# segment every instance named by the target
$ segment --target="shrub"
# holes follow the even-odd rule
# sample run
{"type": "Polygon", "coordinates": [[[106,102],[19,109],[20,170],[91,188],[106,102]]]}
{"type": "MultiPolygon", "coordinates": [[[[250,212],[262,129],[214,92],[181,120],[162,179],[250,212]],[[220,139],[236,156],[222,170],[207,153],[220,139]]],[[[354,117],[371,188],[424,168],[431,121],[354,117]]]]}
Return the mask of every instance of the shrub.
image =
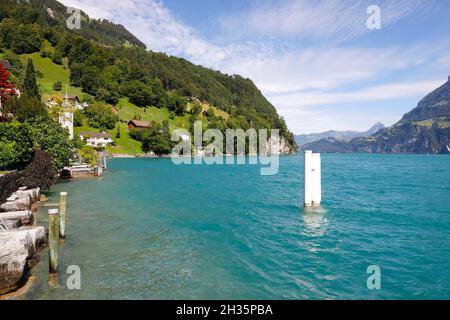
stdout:
{"type": "Polygon", "coordinates": [[[53,55],[52,56],[52,62],[58,65],[62,65],[63,63],[63,58],[60,52],[59,51],[55,51],[53,55]]]}
{"type": "Polygon", "coordinates": [[[80,156],[84,161],[85,163],[91,165],[89,166],[94,167],[97,165],[98,161],[98,154],[92,147],[88,146],[84,146],[80,151],[80,156]]]}
{"type": "Polygon", "coordinates": [[[20,184],[29,188],[36,188],[38,187],[44,190],[48,190],[55,180],[56,172],[54,168],[51,156],[44,152],[40,150],[36,150],[34,154],[33,159],[30,164],[28,164],[23,172],[21,173],[20,184]]]}
{"type": "Polygon", "coordinates": [[[53,85],[53,89],[56,91],[61,91],[62,89],[62,83],[60,81],[56,81],[53,85]]]}

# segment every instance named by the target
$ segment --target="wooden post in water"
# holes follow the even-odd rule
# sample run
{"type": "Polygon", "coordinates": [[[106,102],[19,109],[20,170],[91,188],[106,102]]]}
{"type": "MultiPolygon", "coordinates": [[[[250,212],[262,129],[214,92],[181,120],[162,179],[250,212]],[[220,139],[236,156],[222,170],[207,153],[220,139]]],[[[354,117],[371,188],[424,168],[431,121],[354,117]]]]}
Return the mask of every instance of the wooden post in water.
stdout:
{"type": "Polygon", "coordinates": [[[58,270],[58,258],[59,236],[59,219],[58,209],[50,209],[48,212],[49,227],[48,234],[49,259],[49,270],[50,274],[57,274],[58,270]]]}
{"type": "Polygon", "coordinates": [[[60,207],[59,212],[60,216],[59,220],[60,222],[59,231],[59,235],[60,239],[65,239],[66,214],[67,200],[67,192],[61,192],[60,195],[60,207]]]}
{"type": "Polygon", "coordinates": [[[106,153],[103,153],[103,158],[104,170],[107,170],[106,155],[106,153]]]}

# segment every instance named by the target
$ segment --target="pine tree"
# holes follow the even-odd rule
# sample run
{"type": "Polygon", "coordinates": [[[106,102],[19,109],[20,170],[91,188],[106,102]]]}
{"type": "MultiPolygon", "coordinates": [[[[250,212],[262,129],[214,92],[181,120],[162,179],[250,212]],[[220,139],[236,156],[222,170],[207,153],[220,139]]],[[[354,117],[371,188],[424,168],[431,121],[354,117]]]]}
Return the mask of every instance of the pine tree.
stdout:
{"type": "Polygon", "coordinates": [[[122,138],[121,137],[120,125],[117,126],[116,138],[118,139],[122,138]]]}
{"type": "Polygon", "coordinates": [[[37,98],[35,99],[41,100],[41,98],[39,90],[36,79],[36,74],[32,59],[28,59],[28,60],[22,84],[22,95],[26,97],[33,98],[37,98]]]}

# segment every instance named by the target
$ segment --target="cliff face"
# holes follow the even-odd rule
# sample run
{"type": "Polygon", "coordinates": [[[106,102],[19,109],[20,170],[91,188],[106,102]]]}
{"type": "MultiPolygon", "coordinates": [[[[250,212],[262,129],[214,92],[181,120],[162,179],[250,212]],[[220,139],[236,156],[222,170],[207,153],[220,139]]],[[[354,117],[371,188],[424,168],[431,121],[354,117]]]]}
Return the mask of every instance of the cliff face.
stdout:
{"type": "Polygon", "coordinates": [[[404,115],[400,121],[391,127],[383,129],[374,134],[369,137],[353,139],[348,143],[327,140],[323,140],[310,144],[304,146],[305,149],[310,149],[316,152],[353,152],[376,153],[389,153],[450,154],[450,76],[449,81],[439,88],[435,90],[419,102],[416,108],[404,115]]]}
{"type": "Polygon", "coordinates": [[[445,154],[449,153],[450,141],[450,127],[440,127],[439,122],[431,123],[425,125],[413,123],[398,124],[379,134],[365,139],[356,139],[351,142],[352,150],[355,152],[378,153],[416,153],[445,154]]]}

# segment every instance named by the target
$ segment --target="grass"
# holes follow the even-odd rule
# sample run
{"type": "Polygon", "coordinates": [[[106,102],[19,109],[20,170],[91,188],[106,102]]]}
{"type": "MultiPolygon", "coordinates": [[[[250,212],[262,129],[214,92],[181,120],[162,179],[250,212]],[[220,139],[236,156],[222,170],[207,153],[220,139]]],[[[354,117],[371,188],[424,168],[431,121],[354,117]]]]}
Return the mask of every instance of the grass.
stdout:
{"type": "Polygon", "coordinates": [[[70,75],[69,70],[67,67],[55,64],[50,58],[42,58],[39,53],[34,53],[32,54],[27,54],[20,56],[25,64],[28,59],[32,59],[36,70],[40,71],[43,75],[43,77],[37,79],[43,98],[46,98],[52,95],[57,94],[65,94],[66,86],[69,95],[77,95],[81,97],[86,94],[79,88],[70,86],[70,75]],[[59,80],[62,84],[62,91],[58,92],[53,89],[53,84],[59,80]]]}
{"type": "Polygon", "coordinates": [[[141,120],[150,122],[154,121],[162,124],[163,121],[168,121],[170,130],[173,130],[178,128],[182,128],[189,129],[189,114],[179,117],[174,117],[172,120],[170,111],[166,108],[157,108],[155,107],[141,108],[135,105],[130,102],[125,98],[121,98],[117,106],[118,112],[120,119],[127,122],[136,118],[137,115],[141,120]]]}
{"type": "MultiPolygon", "coordinates": [[[[135,155],[142,154],[141,143],[137,141],[130,138],[128,134],[129,132],[128,127],[126,123],[121,122],[117,125],[119,125],[121,134],[121,138],[116,138],[117,131],[117,127],[114,129],[105,131],[111,134],[115,142],[116,146],[107,147],[107,151],[114,154],[126,154],[135,155]]],[[[99,132],[99,130],[95,128],[91,127],[86,123],[81,127],[74,127],[74,133],[76,137],[81,132],[99,132]]]]}
{"type": "MultiPolygon", "coordinates": [[[[107,147],[108,151],[114,154],[128,154],[135,155],[142,154],[141,143],[130,138],[127,123],[131,120],[137,117],[148,122],[155,121],[161,124],[164,121],[169,121],[169,130],[174,130],[180,128],[189,129],[189,114],[179,117],[173,117],[167,108],[159,108],[153,107],[145,108],[141,108],[129,102],[127,98],[121,98],[117,106],[120,121],[119,125],[121,133],[121,137],[116,139],[117,128],[108,131],[113,137],[116,147],[107,147]]],[[[62,65],[57,65],[49,58],[42,58],[39,52],[31,54],[24,54],[19,57],[25,65],[28,59],[32,59],[36,70],[42,73],[43,77],[37,79],[43,99],[46,100],[51,96],[56,94],[60,95],[64,95],[67,87],[68,94],[81,97],[90,95],[82,92],[81,88],[70,86],[70,71],[67,65],[67,58],[62,65]],[[53,83],[60,81],[63,89],[59,92],[53,89],[53,83]]],[[[229,114],[208,104],[197,101],[202,107],[202,111],[206,111],[212,108],[216,115],[228,120],[229,114]]],[[[76,136],[83,131],[90,131],[97,132],[100,130],[90,127],[86,123],[81,127],[77,127],[73,129],[76,136]]],[[[47,40],[43,45],[43,50],[53,53],[54,49],[47,40]]],[[[188,103],[187,110],[191,109],[193,103],[188,103]]],[[[0,53],[0,57],[4,57],[4,53],[0,53]]],[[[208,121],[201,117],[204,122],[208,121]]],[[[9,51],[5,49],[5,54],[9,51]]]]}
{"type": "MultiPolygon", "coordinates": [[[[81,88],[70,86],[70,72],[67,63],[67,59],[64,59],[63,65],[57,65],[49,58],[42,58],[39,52],[31,54],[26,54],[20,55],[21,62],[25,65],[28,59],[32,59],[35,69],[43,74],[43,78],[36,78],[44,100],[50,96],[56,94],[65,94],[67,85],[68,94],[81,97],[88,94],[82,92],[81,88]],[[62,91],[58,92],[53,89],[53,84],[58,81],[62,82],[62,91]]],[[[48,41],[45,41],[42,46],[43,50],[51,53],[55,50],[48,41]]],[[[8,50],[4,51],[8,53],[8,50]]]]}

